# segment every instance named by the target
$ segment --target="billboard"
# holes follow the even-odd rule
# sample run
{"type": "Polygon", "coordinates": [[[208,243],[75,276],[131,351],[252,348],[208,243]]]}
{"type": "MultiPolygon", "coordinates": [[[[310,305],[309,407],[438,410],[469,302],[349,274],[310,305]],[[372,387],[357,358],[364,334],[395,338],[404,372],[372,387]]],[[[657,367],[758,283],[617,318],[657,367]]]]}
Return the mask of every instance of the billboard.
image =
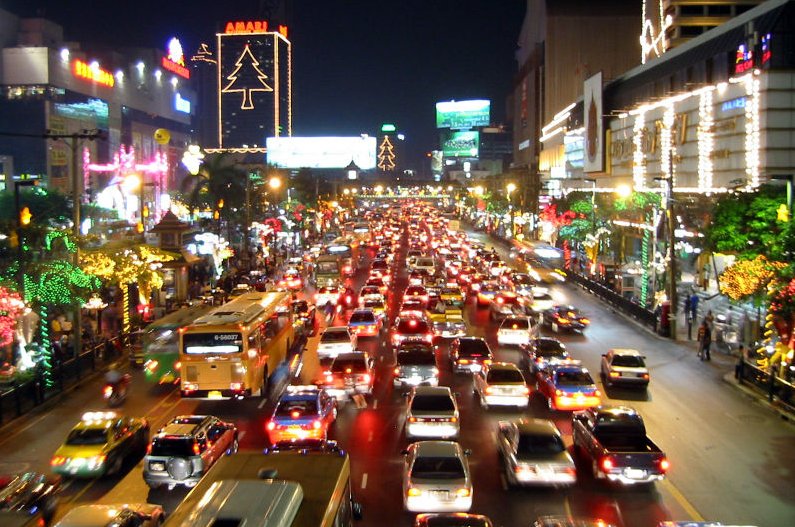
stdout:
{"type": "Polygon", "coordinates": [[[349,137],[296,137],[268,137],[266,141],[268,163],[285,168],[317,168],[340,169],[347,167],[352,160],[360,169],[367,170],[375,168],[376,164],[376,138],[363,136],[349,137]]]}
{"type": "Polygon", "coordinates": [[[482,126],[488,126],[490,123],[490,100],[468,100],[466,101],[456,101],[440,102],[436,103],[436,112],[437,128],[465,129],[482,126]]]}
{"type": "Polygon", "coordinates": [[[600,72],[585,80],[584,85],[584,112],[585,146],[584,172],[588,173],[595,172],[602,172],[604,168],[604,154],[603,141],[604,137],[602,111],[602,72],[600,72]]]}
{"type": "Polygon", "coordinates": [[[479,150],[479,132],[475,131],[455,131],[447,133],[442,142],[442,150],[444,157],[477,157],[479,150]]]}

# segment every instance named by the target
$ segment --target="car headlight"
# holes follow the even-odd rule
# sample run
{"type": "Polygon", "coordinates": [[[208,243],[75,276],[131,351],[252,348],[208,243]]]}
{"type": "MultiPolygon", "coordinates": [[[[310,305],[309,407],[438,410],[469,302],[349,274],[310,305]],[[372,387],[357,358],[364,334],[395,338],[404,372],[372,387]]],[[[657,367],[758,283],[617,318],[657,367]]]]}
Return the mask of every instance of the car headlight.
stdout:
{"type": "Polygon", "coordinates": [[[84,459],[88,469],[94,469],[99,467],[104,464],[107,457],[106,455],[100,455],[96,456],[92,456],[84,459]]]}

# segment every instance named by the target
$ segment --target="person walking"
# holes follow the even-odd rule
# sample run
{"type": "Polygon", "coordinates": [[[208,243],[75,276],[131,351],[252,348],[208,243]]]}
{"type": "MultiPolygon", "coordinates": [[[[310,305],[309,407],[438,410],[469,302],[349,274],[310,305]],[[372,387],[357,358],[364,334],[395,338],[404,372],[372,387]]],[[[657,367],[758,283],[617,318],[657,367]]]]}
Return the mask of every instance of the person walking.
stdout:
{"type": "Polygon", "coordinates": [[[712,330],[706,319],[704,319],[701,324],[698,331],[699,349],[698,355],[700,360],[704,360],[711,361],[710,350],[712,339],[712,330]]]}
{"type": "Polygon", "coordinates": [[[691,320],[696,321],[697,319],[697,313],[699,301],[699,297],[694,291],[690,297],[690,314],[691,320]]]}

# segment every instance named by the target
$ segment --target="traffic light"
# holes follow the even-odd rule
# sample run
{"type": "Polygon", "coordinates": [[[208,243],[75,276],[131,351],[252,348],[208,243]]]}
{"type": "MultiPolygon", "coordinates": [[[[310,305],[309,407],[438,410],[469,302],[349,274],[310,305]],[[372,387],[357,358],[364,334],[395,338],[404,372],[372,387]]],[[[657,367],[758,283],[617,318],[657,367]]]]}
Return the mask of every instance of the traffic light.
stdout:
{"type": "Polygon", "coordinates": [[[142,212],[143,218],[148,218],[150,214],[149,208],[146,204],[145,206],[144,204],[142,212]]]}
{"type": "Polygon", "coordinates": [[[19,213],[19,217],[20,225],[25,226],[29,225],[31,221],[32,217],[32,213],[30,211],[29,207],[26,206],[21,209],[19,213]]]}
{"type": "Polygon", "coordinates": [[[144,226],[142,222],[138,222],[136,226],[136,232],[140,234],[144,232],[144,226]]]}

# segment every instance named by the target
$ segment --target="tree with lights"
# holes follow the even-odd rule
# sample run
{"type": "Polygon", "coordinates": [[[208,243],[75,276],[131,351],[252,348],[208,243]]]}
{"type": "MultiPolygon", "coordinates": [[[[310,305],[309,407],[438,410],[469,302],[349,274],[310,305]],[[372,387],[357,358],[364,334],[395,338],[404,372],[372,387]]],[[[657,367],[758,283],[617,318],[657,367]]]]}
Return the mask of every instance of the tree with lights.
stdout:
{"type": "Polygon", "coordinates": [[[379,147],[378,162],[378,168],[382,171],[391,171],[395,169],[395,154],[393,150],[393,146],[388,135],[386,135],[379,147]]]}
{"type": "Polygon", "coordinates": [[[720,276],[719,284],[721,293],[736,301],[744,301],[751,300],[755,306],[760,307],[768,293],[768,288],[787,265],[781,262],[769,261],[764,255],[760,255],[750,260],[739,260],[727,267],[720,276]]]}
{"type": "Polygon", "coordinates": [[[247,110],[255,109],[252,98],[252,92],[272,92],[273,88],[265,82],[268,77],[259,67],[260,64],[253,55],[249,45],[247,44],[235,63],[235,69],[226,78],[229,82],[221,91],[224,93],[241,92],[243,97],[240,109],[247,110]]]}

